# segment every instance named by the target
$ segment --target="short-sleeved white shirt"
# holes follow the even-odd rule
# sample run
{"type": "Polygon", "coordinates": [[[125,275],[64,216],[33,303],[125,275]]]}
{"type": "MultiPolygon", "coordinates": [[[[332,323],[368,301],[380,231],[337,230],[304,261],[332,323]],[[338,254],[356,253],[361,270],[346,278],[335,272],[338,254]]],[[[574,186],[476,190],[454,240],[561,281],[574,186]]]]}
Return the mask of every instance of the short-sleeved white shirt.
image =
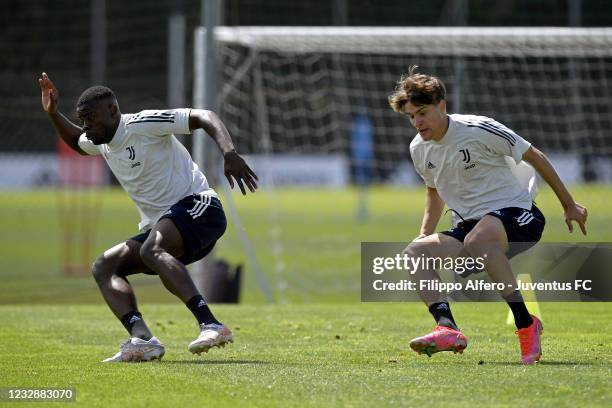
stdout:
{"type": "Polygon", "coordinates": [[[176,138],[174,134],[190,134],[189,123],[190,109],[176,109],[174,110],[147,110],[134,114],[122,114],[118,129],[109,144],[95,145],[82,134],[79,139],[79,148],[91,155],[102,155],[113,173],[138,208],[141,219],[138,228],[142,231],[150,229],[169,208],[183,198],[192,194],[201,194],[217,196],[216,192],[209,186],[206,178],[193,161],[188,151],[176,138]]]}
{"type": "MultiPolygon", "coordinates": [[[[435,188],[448,207],[456,212],[464,219],[479,219],[489,212],[508,207],[517,207],[530,210],[532,206],[532,197],[528,188],[516,178],[506,157],[510,157],[517,163],[521,162],[523,154],[530,148],[530,143],[505,126],[490,118],[481,116],[452,114],[449,118],[449,127],[444,137],[439,141],[424,141],[418,133],[412,141],[410,147],[411,155],[415,168],[429,187],[435,188]]],[[[453,212],[453,225],[457,224],[462,219],[453,212]]]]}

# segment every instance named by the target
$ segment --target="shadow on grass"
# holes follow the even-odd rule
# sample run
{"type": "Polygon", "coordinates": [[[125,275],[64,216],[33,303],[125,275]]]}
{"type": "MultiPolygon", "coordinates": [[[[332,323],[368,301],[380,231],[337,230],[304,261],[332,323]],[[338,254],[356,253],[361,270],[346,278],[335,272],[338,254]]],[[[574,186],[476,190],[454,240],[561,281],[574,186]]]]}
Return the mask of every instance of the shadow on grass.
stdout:
{"type": "Polygon", "coordinates": [[[268,364],[274,364],[266,361],[254,360],[234,360],[230,359],[226,360],[207,360],[201,359],[203,360],[163,360],[160,364],[217,364],[221,365],[222,364],[226,364],[230,365],[233,364],[237,365],[244,364],[244,365],[251,364],[257,365],[268,364]]]}
{"type": "MultiPolygon", "coordinates": [[[[536,364],[538,366],[590,366],[599,365],[601,364],[590,362],[563,361],[541,361],[536,364]]],[[[503,361],[486,361],[481,365],[492,365],[515,366],[527,366],[520,362],[516,361],[511,362],[503,361]]]]}

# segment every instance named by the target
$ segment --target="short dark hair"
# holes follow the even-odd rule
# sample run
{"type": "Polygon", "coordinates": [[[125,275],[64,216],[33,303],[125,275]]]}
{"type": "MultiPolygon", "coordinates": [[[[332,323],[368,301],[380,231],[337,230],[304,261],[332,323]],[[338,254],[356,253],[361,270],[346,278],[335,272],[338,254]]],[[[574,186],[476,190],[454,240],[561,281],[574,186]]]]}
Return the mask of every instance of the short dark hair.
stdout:
{"type": "Polygon", "coordinates": [[[94,107],[98,102],[109,99],[116,100],[116,97],[113,91],[109,88],[105,86],[92,86],[83,92],[78,99],[77,104],[77,110],[94,107]]]}
{"type": "Polygon", "coordinates": [[[389,105],[397,112],[403,113],[404,106],[409,102],[416,106],[428,105],[433,104],[437,104],[446,98],[446,89],[444,84],[438,77],[416,73],[417,66],[414,65],[409,68],[408,74],[403,76],[398,82],[394,91],[389,97],[389,105]]]}

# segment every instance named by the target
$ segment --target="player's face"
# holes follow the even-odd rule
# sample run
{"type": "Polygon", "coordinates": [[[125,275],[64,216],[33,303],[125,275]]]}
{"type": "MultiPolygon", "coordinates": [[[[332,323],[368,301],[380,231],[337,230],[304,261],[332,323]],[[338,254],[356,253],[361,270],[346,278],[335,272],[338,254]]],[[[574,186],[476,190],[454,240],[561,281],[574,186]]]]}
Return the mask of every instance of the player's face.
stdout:
{"type": "Polygon", "coordinates": [[[446,132],[448,125],[448,118],[447,118],[445,101],[443,100],[437,104],[423,105],[415,105],[409,102],[405,105],[404,111],[409,118],[411,123],[417,130],[423,139],[427,141],[432,139],[437,141],[442,139],[446,132]]]}
{"type": "Polygon", "coordinates": [[[117,127],[116,124],[116,115],[113,113],[117,110],[113,108],[113,104],[106,101],[102,101],[93,107],[77,108],[77,116],[81,122],[83,130],[90,141],[96,145],[108,143],[113,137],[117,127]]]}

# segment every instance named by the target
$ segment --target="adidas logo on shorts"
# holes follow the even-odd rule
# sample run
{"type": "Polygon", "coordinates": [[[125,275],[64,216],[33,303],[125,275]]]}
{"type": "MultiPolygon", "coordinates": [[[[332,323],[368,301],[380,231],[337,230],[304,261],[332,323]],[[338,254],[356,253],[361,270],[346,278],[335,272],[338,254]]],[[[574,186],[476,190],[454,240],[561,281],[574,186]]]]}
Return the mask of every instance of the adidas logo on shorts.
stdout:
{"type": "Polygon", "coordinates": [[[516,218],[517,222],[519,226],[523,226],[529,224],[534,218],[534,216],[529,211],[525,210],[520,216],[516,218]]]}

